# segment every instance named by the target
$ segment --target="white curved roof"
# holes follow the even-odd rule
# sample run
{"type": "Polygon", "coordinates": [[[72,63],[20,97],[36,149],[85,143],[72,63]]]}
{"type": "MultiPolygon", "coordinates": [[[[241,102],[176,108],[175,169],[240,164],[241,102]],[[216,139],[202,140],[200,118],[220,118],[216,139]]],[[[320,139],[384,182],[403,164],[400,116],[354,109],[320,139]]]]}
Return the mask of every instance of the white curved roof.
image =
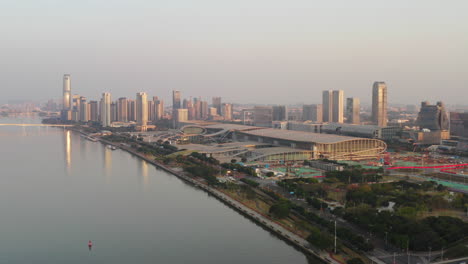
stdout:
{"type": "Polygon", "coordinates": [[[363,139],[363,138],[343,136],[337,135],[327,134],[323,134],[307,132],[297,131],[285,130],[266,128],[267,129],[262,129],[246,131],[241,131],[243,134],[273,138],[292,141],[305,142],[317,143],[328,144],[338,143],[346,141],[363,139]]]}

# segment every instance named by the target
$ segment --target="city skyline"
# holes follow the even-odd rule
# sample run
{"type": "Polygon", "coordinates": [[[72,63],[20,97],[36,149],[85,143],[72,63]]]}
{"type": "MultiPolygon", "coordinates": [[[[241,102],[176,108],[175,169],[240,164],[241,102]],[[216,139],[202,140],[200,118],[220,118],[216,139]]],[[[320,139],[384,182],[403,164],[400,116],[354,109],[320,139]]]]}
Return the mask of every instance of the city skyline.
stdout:
{"type": "Polygon", "coordinates": [[[297,1],[263,0],[220,1],[105,0],[79,1],[49,0],[0,1],[0,124],[2,201],[0,229],[4,238],[0,254],[6,263],[108,263],[233,264],[242,263],[415,264],[465,264],[468,259],[468,87],[468,0],[411,0],[377,1],[373,0],[297,1]]]}
{"type": "MultiPolygon", "coordinates": [[[[74,89],[79,89],[90,98],[97,98],[104,89],[119,97],[142,91],[157,95],[164,91],[179,90],[185,94],[206,97],[213,95],[222,96],[227,101],[283,104],[304,103],[320,103],[320,91],[346,87],[347,95],[361,98],[361,104],[369,103],[368,87],[375,80],[384,80],[393,91],[389,96],[389,102],[410,103],[424,101],[443,101],[448,104],[465,103],[468,82],[465,46],[468,42],[467,30],[468,20],[464,13],[468,6],[465,1],[452,1],[450,5],[443,5],[436,1],[396,1],[381,3],[366,1],[319,3],[300,1],[294,6],[257,0],[249,2],[248,9],[242,1],[225,6],[207,1],[195,6],[184,0],[180,4],[143,1],[132,2],[124,0],[117,3],[107,1],[61,4],[54,0],[39,0],[29,4],[35,8],[25,8],[26,4],[19,1],[0,4],[0,30],[6,38],[3,43],[0,85],[3,99],[44,100],[57,97],[58,80],[64,72],[74,75],[74,89]]],[[[170,94],[165,93],[161,99],[170,102],[170,94]]]]}

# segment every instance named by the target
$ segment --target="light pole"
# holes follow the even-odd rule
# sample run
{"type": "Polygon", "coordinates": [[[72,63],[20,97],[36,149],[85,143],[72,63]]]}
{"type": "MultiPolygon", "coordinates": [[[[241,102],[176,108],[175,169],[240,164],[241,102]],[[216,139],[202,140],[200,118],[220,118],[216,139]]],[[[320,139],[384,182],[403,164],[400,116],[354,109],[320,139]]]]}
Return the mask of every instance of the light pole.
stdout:
{"type": "Polygon", "coordinates": [[[387,249],[387,243],[388,239],[387,241],[388,233],[389,232],[385,231],[385,249],[387,249]]]}
{"type": "Polygon", "coordinates": [[[336,220],[335,218],[334,225],[334,251],[335,255],[337,253],[336,249],[337,245],[337,241],[336,226],[336,220]]]}
{"type": "Polygon", "coordinates": [[[429,258],[428,263],[432,262],[431,261],[431,247],[429,247],[429,258]]]}
{"type": "Polygon", "coordinates": [[[409,239],[408,237],[407,246],[407,250],[408,264],[410,263],[409,247],[409,239]]]}

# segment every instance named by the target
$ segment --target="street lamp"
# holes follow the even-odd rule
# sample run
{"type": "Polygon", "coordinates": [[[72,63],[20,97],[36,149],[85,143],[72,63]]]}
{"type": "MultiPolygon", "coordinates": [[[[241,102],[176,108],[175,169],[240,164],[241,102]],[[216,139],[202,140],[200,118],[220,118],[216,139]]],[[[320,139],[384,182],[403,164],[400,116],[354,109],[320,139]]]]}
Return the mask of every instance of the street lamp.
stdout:
{"type": "Polygon", "coordinates": [[[387,241],[388,236],[388,232],[386,230],[385,233],[385,249],[387,249],[387,243],[388,239],[387,241]]]}
{"type": "Polygon", "coordinates": [[[433,248],[429,247],[429,258],[428,263],[432,262],[431,261],[431,249],[433,248]]]}

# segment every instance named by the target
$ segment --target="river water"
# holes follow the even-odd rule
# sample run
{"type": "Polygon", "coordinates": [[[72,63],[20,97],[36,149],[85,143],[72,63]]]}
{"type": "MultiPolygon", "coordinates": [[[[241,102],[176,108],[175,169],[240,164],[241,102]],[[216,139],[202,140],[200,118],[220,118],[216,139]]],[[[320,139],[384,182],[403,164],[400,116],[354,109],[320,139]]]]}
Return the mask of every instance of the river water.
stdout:
{"type": "MultiPolygon", "coordinates": [[[[205,263],[308,263],[304,255],[255,224],[207,194],[187,184],[175,177],[121,150],[112,151],[100,143],[86,140],[77,133],[58,128],[46,127],[0,127],[0,263],[205,263]],[[91,251],[87,247],[88,240],[92,240],[94,245],[91,251]]],[[[21,118],[0,118],[0,123],[40,123],[39,119],[21,118]]]]}

